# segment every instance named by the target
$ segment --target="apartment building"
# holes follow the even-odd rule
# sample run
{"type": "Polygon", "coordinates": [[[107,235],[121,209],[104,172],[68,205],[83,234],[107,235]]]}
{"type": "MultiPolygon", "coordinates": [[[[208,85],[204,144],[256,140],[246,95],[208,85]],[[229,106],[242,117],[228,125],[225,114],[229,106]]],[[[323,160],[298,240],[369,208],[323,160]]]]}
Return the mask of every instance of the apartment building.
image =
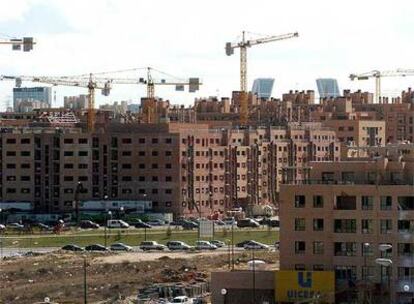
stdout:
{"type": "Polygon", "coordinates": [[[386,291],[391,289],[393,303],[410,303],[414,295],[414,145],[400,145],[374,148],[368,152],[369,157],[336,162],[311,162],[312,169],[307,179],[299,182],[290,180],[286,175],[281,186],[280,211],[281,226],[280,269],[335,270],[338,290],[348,290],[351,280],[361,292],[358,296],[364,296],[363,291],[379,289],[386,291]],[[376,264],[376,258],[389,258],[393,264],[387,268],[376,264]],[[381,244],[390,244],[392,248],[385,251],[379,249],[381,244]]]}
{"type": "Polygon", "coordinates": [[[144,199],[151,200],[156,211],[169,212],[179,215],[207,215],[216,210],[225,210],[229,208],[254,204],[277,204],[279,185],[283,171],[288,170],[292,179],[304,179],[309,161],[335,161],[340,159],[340,147],[333,131],[316,124],[250,129],[223,128],[215,129],[202,124],[125,124],[109,123],[106,128],[93,134],[74,128],[3,128],[1,134],[1,201],[24,201],[33,203],[35,209],[50,212],[72,211],[77,182],[81,182],[84,189],[80,194],[80,200],[108,199],[119,200],[144,199]]]}

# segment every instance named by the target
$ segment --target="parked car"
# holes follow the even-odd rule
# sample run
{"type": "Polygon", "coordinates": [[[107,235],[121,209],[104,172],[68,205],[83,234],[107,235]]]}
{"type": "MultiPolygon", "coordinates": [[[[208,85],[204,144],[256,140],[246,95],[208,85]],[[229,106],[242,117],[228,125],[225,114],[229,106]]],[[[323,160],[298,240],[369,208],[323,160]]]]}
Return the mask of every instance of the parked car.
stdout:
{"type": "Polygon", "coordinates": [[[110,246],[110,250],[115,251],[132,251],[133,249],[132,247],[127,245],[123,243],[115,243],[110,246]]]}
{"type": "Polygon", "coordinates": [[[189,245],[184,242],[180,241],[168,241],[166,245],[167,246],[169,250],[189,250],[194,248],[194,247],[189,245]]]}
{"type": "Polygon", "coordinates": [[[85,229],[98,229],[100,227],[99,224],[96,223],[89,220],[82,220],[80,223],[80,228],[85,229]]]}
{"type": "Polygon", "coordinates": [[[171,303],[178,304],[191,304],[193,303],[192,299],[188,298],[190,297],[184,296],[178,296],[174,298],[173,299],[171,303]]]}
{"type": "Polygon", "coordinates": [[[227,224],[223,221],[218,219],[219,220],[215,220],[214,223],[215,225],[222,226],[226,225],[227,224]]]}
{"type": "Polygon", "coordinates": [[[186,220],[184,220],[181,225],[184,228],[182,229],[190,230],[196,228],[198,228],[198,224],[192,221],[186,220]]]}
{"type": "Polygon", "coordinates": [[[2,224],[0,224],[0,231],[2,231],[6,230],[6,226],[2,224]]]}
{"type": "Polygon", "coordinates": [[[62,250],[71,251],[83,251],[85,250],[81,247],[73,244],[69,244],[67,245],[66,245],[61,248],[62,250]]]}
{"type": "Polygon", "coordinates": [[[146,223],[141,220],[138,221],[133,223],[135,228],[145,228],[149,229],[153,227],[150,224],[146,223]]]}
{"type": "Polygon", "coordinates": [[[235,245],[237,248],[244,248],[245,245],[250,242],[255,242],[252,240],[246,240],[241,242],[240,242],[235,245]]]}
{"type": "Polygon", "coordinates": [[[203,241],[201,240],[196,242],[195,249],[200,250],[214,250],[218,248],[218,247],[214,245],[207,241],[203,241]]]}
{"type": "Polygon", "coordinates": [[[100,244],[91,244],[93,245],[89,245],[85,247],[85,250],[88,251],[106,251],[109,249],[104,246],[100,244]]]}
{"type": "Polygon", "coordinates": [[[24,229],[24,225],[23,225],[19,223],[13,222],[15,223],[11,223],[7,225],[9,228],[13,229],[17,229],[21,230],[19,229],[24,229]]]}
{"type": "Polygon", "coordinates": [[[244,249],[249,250],[269,250],[270,248],[271,247],[267,245],[259,242],[254,241],[250,241],[250,242],[244,245],[244,249]]]}
{"type": "Polygon", "coordinates": [[[34,225],[40,228],[40,230],[46,231],[48,231],[52,230],[52,226],[51,228],[50,226],[40,222],[38,223],[37,223],[34,225]]]}
{"type": "Polygon", "coordinates": [[[227,217],[229,218],[224,218],[222,221],[227,225],[237,225],[237,222],[234,217],[227,217]]]}
{"type": "Polygon", "coordinates": [[[280,241],[276,241],[274,245],[276,250],[279,250],[280,248],[280,241]]]}
{"type": "Polygon", "coordinates": [[[152,250],[159,250],[161,251],[166,249],[168,248],[164,245],[160,244],[155,241],[142,241],[140,245],[140,249],[145,251],[152,250]]]}
{"type": "Polygon", "coordinates": [[[219,248],[224,247],[226,244],[224,242],[217,240],[212,240],[210,243],[214,245],[219,248]]]}
{"type": "Polygon", "coordinates": [[[110,228],[129,228],[129,224],[122,220],[108,220],[107,223],[107,227],[110,228]]]}
{"type": "Polygon", "coordinates": [[[260,224],[256,221],[254,219],[248,218],[244,218],[246,219],[239,220],[237,223],[237,227],[242,228],[248,227],[255,228],[260,227],[260,224]]]}
{"type": "Polygon", "coordinates": [[[155,220],[150,220],[146,222],[148,224],[152,226],[160,226],[165,225],[165,222],[161,220],[157,219],[153,219],[155,220]]]}

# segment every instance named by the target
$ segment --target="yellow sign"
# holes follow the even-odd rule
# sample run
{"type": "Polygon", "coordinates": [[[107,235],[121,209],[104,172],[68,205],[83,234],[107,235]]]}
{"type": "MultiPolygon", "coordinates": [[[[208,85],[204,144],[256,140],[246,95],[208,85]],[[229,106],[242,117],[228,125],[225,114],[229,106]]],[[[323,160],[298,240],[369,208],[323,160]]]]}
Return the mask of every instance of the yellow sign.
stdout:
{"type": "Polygon", "coordinates": [[[335,287],[335,277],[334,272],[328,271],[277,271],[275,281],[276,286],[275,290],[276,302],[294,302],[306,300],[319,299],[321,303],[334,303],[335,287]]]}

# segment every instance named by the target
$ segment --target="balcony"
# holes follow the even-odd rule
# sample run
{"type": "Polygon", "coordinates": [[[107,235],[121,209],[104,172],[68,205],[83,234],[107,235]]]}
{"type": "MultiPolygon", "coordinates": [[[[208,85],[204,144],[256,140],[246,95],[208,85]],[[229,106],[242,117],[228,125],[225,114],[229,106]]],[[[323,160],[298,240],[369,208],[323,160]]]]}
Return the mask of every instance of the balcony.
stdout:
{"type": "Polygon", "coordinates": [[[383,180],[376,183],[372,183],[371,181],[367,180],[355,180],[351,181],[347,180],[333,180],[311,179],[307,179],[305,180],[286,180],[282,181],[282,184],[293,185],[375,185],[373,184],[380,185],[414,185],[414,180],[405,182],[403,181],[400,182],[383,180]]]}

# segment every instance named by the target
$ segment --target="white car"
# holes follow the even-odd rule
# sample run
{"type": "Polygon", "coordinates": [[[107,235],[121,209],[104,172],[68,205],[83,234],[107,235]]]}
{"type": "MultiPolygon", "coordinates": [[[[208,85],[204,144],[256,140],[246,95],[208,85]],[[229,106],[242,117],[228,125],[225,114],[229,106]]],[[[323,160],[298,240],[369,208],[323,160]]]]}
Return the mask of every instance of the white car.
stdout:
{"type": "Polygon", "coordinates": [[[107,223],[107,227],[110,228],[129,228],[129,224],[122,220],[108,220],[107,223]]]}
{"type": "Polygon", "coordinates": [[[224,242],[217,240],[212,240],[210,243],[218,247],[219,248],[224,247],[226,244],[224,242]]]}
{"type": "Polygon", "coordinates": [[[2,224],[0,224],[0,231],[6,230],[6,226],[2,224]]]}
{"type": "Polygon", "coordinates": [[[190,297],[184,296],[178,296],[172,299],[171,303],[178,304],[191,304],[193,303],[192,299],[188,298],[190,297]]]}
{"type": "Polygon", "coordinates": [[[167,246],[169,250],[173,251],[174,250],[190,250],[195,248],[192,246],[190,246],[184,242],[180,241],[170,241],[165,245],[167,246]]]}
{"type": "Polygon", "coordinates": [[[214,245],[207,241],[197,241],[195,247],[196,250],[216,250],[218,247],[215,245],[214,245]]]}
{"type": "Polygon", "coordinates": [[[115,243],[111,245],[110,248],[113,251],[132,251],[133,249],[132,247],[122,243],[115,243]]]}
{"type": "Polygon", "coordinates": [[[259,242],[254,241],[250,241],[244,245],[244,249],[249,250],[270,250],[270,246],[267,245],[259,242]]]}
{"type": "Polygon", "coordinates": [[[167,246],[160,244],[155,241],[142,241],[140,245],[140,249],[144,251],[152,250],[156,250],[163,251],[163,250],[167,249],[167,246]]]}

